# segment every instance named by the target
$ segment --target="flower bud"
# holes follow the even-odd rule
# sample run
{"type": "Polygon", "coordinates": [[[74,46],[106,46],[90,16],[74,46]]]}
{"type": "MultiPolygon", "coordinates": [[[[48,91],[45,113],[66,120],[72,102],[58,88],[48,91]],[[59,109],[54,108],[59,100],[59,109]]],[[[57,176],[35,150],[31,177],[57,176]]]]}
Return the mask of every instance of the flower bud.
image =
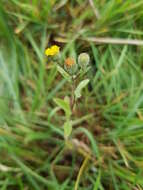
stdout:
{"type": "Polygon", "coordinates": [[[78,68],[78,67],[74,59],[69,57],[69,59],[68,57],[65,61],[64,67],[67,72],[72,75],[73,75],[77,72],[78,68]]]}
{"type": "Polygon", "coordinates": [[[78,57],[78,63],[82,70],[85,70],[89,64],[90,60],[90,58],[88,54],[86,53],[81,53],[78,57]]]}

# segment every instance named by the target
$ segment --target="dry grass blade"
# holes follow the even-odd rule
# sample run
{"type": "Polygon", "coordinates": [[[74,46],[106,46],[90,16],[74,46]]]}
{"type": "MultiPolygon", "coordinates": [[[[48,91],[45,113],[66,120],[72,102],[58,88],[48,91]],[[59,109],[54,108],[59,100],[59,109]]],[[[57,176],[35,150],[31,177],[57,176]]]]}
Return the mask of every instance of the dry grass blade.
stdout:
{"type": "Polygon", "coordinates": [[[100,15],[98,10],[95,6],[93,0],[89,0],[90,6],[91,6],[96,17],[98,20],[100,17],[100,15]]]}
{"type": "Polygon", "coordinates": [[[114,38],[107,37],[103,38],[105,37],[89,37],[84,40],[86,40],[90,42],[93,42],[101,44],[117,44],[126,45],[124,44],[130,45],[143,46],[143,40],[131,39],[114,38]]]}
{"type": "Polygon", "coordinates": [[[87,154],[87,156],[84,160],[79,171],[76,181],[74,190],[78,190],[78,186],[79,186],[80,179],[85,169],[85,167],[86,167],[89,160],[89,156],[87,154]]]}
{"type": "Polygon", "coordinates": [[[3,172],[19,172],[21,170],[18,168],[11,167],[1,164],[0,164],[0,171],[3,172]]]}

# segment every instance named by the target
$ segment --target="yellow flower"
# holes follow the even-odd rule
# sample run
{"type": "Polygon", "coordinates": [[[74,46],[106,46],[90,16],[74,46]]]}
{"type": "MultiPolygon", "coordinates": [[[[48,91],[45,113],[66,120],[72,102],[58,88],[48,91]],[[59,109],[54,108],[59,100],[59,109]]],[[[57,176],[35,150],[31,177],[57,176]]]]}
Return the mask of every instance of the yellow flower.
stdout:
{"type": "Polygon", "coordinates": [[[45,51],[45,55],[49,56],[53,56],[59,53],[59,48],[60,50],[59,46],[55,45],[51,46],[51,47],[46,49],[45,51]]]}

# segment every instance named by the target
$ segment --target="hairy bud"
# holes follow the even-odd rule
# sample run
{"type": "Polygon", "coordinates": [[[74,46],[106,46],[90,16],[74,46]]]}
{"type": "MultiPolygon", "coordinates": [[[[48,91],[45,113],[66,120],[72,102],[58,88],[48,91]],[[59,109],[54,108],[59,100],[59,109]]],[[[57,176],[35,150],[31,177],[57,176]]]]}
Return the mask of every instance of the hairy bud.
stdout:
{"type": "Polygon", "coordinates": [[[68,57],[65,61],[64,67],[67,72],[72,75],[76,73],[78,69],[78,67],[74,59],[69,57],[69,59],[68,57]]]}
{"type": "Polygon", "coordinates": [[[78,57],[78,63],[82,70],[85,70],[89,64],[90,60],[90,58],[88,54],[86,53],[81,53],[78,57]]]}

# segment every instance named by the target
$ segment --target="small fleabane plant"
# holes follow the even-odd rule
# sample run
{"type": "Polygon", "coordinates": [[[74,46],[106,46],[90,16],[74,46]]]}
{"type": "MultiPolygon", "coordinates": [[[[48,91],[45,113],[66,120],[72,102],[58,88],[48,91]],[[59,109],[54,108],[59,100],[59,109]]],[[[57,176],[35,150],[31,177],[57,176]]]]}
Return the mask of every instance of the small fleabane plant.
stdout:
{"type": "MultiPolygon", "coordinates": [[[[90,58],[88,54],[89,53],[81,53],[78,57],[77,62],[75,59],[71,57],[67,57],[64,62],[64,65],[62,66],[58,63],[61,62],[57,60],[56,64],[58,72],[68,81],[70,86],[71,86],[71,96],[65,96],[65,98],[64,99],[58,98],[54,98],[54,102],[56,103],[58,107],[64,111],[65,115],[65,120],[63,124],[64,134],[65,141],[66,139],[67,141],[70,137],[72,132],[72,123],[73,123],[72,119],[72,115],[73,115],[76,108],[77,102],[77,101],[82,95],[82,91],[85,86],[89,83],[89,79],[87,78],[85,78],[87,72],[90,68],[89,62],[90,64],[90,58]]],[[[50,57],[50,60],[52,57],[53,61],[60,53],[60,47],[56,45],[51,46],[51,47],[46,49],[45,52],[46,56],[50,57]]]]}

